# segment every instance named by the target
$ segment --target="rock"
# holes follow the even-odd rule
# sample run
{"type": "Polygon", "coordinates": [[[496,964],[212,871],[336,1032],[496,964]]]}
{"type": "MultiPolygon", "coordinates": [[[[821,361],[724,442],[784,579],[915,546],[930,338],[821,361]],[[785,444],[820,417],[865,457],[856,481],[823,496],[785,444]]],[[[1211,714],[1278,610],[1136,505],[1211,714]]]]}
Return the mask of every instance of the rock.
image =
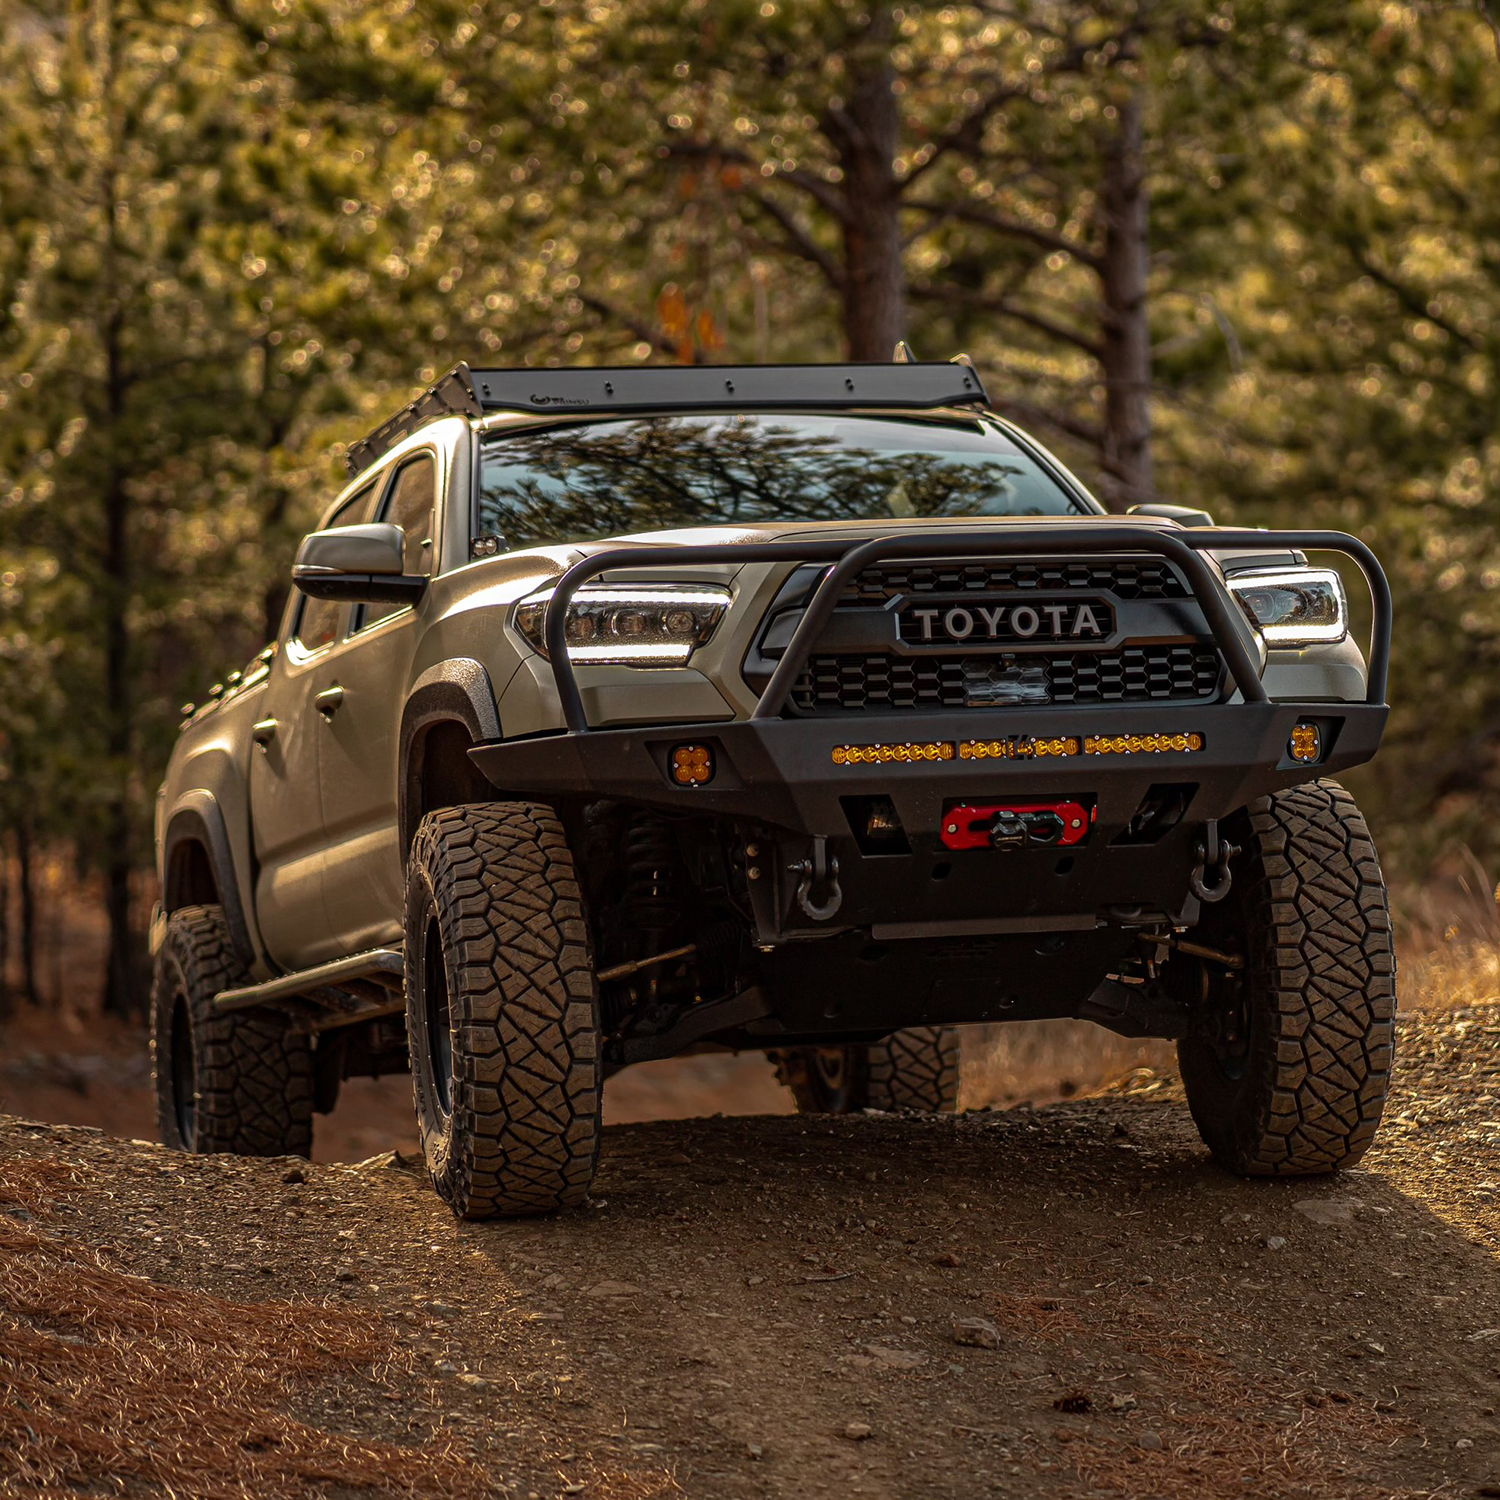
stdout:
{"type": "Polygon", "coordinates": [[[988,1349],[997,1349],[1000,1344],[1000,1336],[998,1328],[991,1322],[985,1319],[976,1317],[955,1318],[953,1322],[953,1333],[954,1341],[959,1344],[988,1349]]]}
{"type": "Polygon", "coordinates": [[[752,1461],[758,1461],[762,1459],[764,1454],[764,1449],[762,1444],[751,1442],[746,1444],[746,1450],[747,1454],[752,1461]]]}
{"type": "Polygon", "coordinates": [[[294,1185],[306,1183],[306,1170],[299,1165],[291,1165],[282,1173],[281,1181],[285,1184],[294,1185]]]}
{"type": "Polygon", "coordinates": [[[1145,1431],[1140,1434],[1137,1441],[1140,1448],[1149,1451],[1160,1451],[1165,1447],[1162,1437],[1154,1431],[1145,1431]]]}
{"type": "Polygon", "coordinates": [[[358,1281],[358,1273],[352,1269],[347,1267],[339,1270],[336,1275],[336,1279],[340,1282],[347,1283],[358,1281]]]}
{"type": "Polygon", "coordinates": [[[873,1434],[873,1429],[867,1422],[851,1421],[842,1429],[842,1436],[849,1441],[859,1442],[870,1439],[873,1434]]]}
{"type": "Polygon", "coordinates": [[[594,1297],[632,1296],[640,1294],[641,1289],[636,1285],[620,1281],[606,1279],[588,1289],[588,1295],[594,1297]]]}
{"type": "Polygon", "coordinates": [[[432,1301],[425,1304],[424,1310],[432,1316],[442,1319],[450,1319],[458,1315],[457,1309],[440,1301],[432,1301]]]}
{"type": "Polygon", "coordinates": [[[1355,1201],[1332,1198],[1309,1198],[1295,1201],[1293,1205],[1295,1210],[1313,1223],[1328,1226],[1349,1225],[1354,1219],[1355,1201]]]}
{"type": "Polygon", "coordinates": [[[477,1374],[470,1372],[464,1372],[457,1377],[461,1382],[475,1389],[488,1389],[490,1382],[477,1374]]]}
{"type": "Polygon", "coordinates": [[[863,1346],[865,1353],[878,1364],[890,1368],[910,1369],[918,1367],[926,1363],[926,1356],[920,1353],[877,1344],[867,1344],[863,1346]]]}
{"type": "Polygon", "coordinates": [[[434,1369],[437,1374],[445,1376],[455,1375],[457,1373],[457,1366],[449,1360],[438,1360],[434,1365],[434,1369]]]}
{"type": "Polygon", "coordinates": [[[1268,1250],[1277,1251],[1284,1249],[1287,1245],[1287,1241],[1285,1237],[1276,1235],[1270,1235],[1265,1238],[1263,1243],[1268,1250]]]}
{"type": "Polygon", "coordinates": [[[1116,1393],[1111,1396],[1110,1403],[1111,1409],[1116,1412],[1123,1412],[1134,1410],[1138,1404],[1137,1399],[1132,1395],[1124,1393],[1116,1393]]]}
{"type": "Polygon", "coordinates": [[[17,1204],[7,1206],[0,1210],[7,1216],[21,1222],[30,1222],[33,1218],[31,1212],[22,1205],[17,1204]]]}
{"type": "Polygon", "coordinates": [[[956,1268],[962,1265],[960,1257],[955,1253],[950,1251],[935,1257],[932,1263],[936,1267],[956,1268]]]}
{"type": "Polygon", "coordinates": [[[424,1164],[421,1155],[416,1153],[405,1154],[391,1149],[352,1164],[352,1170],[359,1171],[394,1170],[412,1173],[418,1172],[424,1164]]]}

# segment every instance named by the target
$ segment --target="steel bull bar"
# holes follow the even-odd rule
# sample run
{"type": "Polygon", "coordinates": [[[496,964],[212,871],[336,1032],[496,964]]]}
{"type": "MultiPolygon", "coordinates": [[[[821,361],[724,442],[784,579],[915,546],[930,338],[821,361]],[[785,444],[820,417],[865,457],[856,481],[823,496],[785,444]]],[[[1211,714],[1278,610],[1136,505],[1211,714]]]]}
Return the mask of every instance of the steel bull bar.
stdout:
{"type": "Polygon", "coordinates": [[[606,571],[732,563],[829,562],[833,564],[818,587],[749,719],[753,722],[779,718],[797,678],[850,583],[877,562],[903,558],[1151,553],[1179,567],[1246,704],[1265,704],[1269,700],[1234,605],[1202,552],[1283,549],[1342,552],[1358,565],[1370,590],[1373,608],[1365,704],[1385,705],[1391,645],[1392,605],[1388,581],[1374,553],[1359,539],[1343,532],[1240,529],[1165,530],[1144,526],[1008,526],[1004,530],[908,532],[869,539],[762,543],[739,546],[639,546],[615,548],[588,557],[571,566],[556,583],[545,616],[545,641],[563,717],[570,735],[591,732],[566,639],[567,608],[582,584],[606,571]]]}

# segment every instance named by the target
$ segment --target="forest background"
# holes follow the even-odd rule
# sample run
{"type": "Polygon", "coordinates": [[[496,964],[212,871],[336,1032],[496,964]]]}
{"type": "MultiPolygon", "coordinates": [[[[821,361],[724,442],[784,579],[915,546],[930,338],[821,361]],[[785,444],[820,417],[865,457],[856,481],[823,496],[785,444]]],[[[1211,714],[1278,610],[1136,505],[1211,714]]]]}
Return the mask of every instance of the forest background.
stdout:
{"type": "Polygon", "coordinates": [[[0,0],[0,1002],[61,999],[38,953],[64,953],[80,921],[101,936],[84,984],[108,1010],[143,1008],[153,799],[180,713],[276,629],[295,543],[343,481],[343,449],[457,359],[518,364],[888,359],[898,337],[927,359],[968,351],[1001,409],[1034,430],[1115,509],[1151,499],[1208,507],[1221,522],[1346,528],[1368,539],[1391,572],[1397,606],[1391,729],[1379,761],[1350,777],[1400,890],[1488,889],[1500,835],[1500,24],[1487,4],[1300,0],[1014,0],[933,6],[862,0],[534,0],[522,7],[445,0],[0,0]]]}

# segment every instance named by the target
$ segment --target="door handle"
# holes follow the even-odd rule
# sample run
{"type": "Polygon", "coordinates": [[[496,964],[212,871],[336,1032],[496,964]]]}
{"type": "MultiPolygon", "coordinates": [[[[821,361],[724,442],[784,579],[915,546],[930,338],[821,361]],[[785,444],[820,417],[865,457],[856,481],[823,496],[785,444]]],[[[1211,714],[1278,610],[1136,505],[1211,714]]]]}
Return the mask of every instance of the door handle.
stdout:
{"type": "Polygon", "coordinates": [[[314,703],[317,711],[329,721],[344,701],[345,691],[341,685],[334,685],[315,694],[314,703]]]}
{"type": "Polygon", "coordinates": [[[251,731],[251,737],[254,742],[263,749],[267,748],[276,735],[278,728],[278,722],[273,716],[253,724],[251,731]]]}

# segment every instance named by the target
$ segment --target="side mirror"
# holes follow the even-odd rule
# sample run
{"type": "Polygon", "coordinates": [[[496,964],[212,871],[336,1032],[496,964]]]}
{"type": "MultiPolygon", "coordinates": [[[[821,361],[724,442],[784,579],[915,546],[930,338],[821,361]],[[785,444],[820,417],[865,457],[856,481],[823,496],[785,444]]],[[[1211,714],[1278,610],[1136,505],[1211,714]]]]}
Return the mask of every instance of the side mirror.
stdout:
{"type": "Polygon", "coordinates": [[[1130,506],[1126,514],[1161,518],[1174,521],[1181,526],[1190,528],[1211,527],[1216,524],[1211,514],[1204,510],[1162,503],[1144,503],[1130,506]]]}
{"type": "Polygon", "coordinates": [[[293,583],[305,594],[315,598],[342,601],[415,603],[424,592],[428,581],[424,576],[404,574],[404,534],[401,527],[384,522],[311,533],[302,540],[292,570],[293,583]]]}

